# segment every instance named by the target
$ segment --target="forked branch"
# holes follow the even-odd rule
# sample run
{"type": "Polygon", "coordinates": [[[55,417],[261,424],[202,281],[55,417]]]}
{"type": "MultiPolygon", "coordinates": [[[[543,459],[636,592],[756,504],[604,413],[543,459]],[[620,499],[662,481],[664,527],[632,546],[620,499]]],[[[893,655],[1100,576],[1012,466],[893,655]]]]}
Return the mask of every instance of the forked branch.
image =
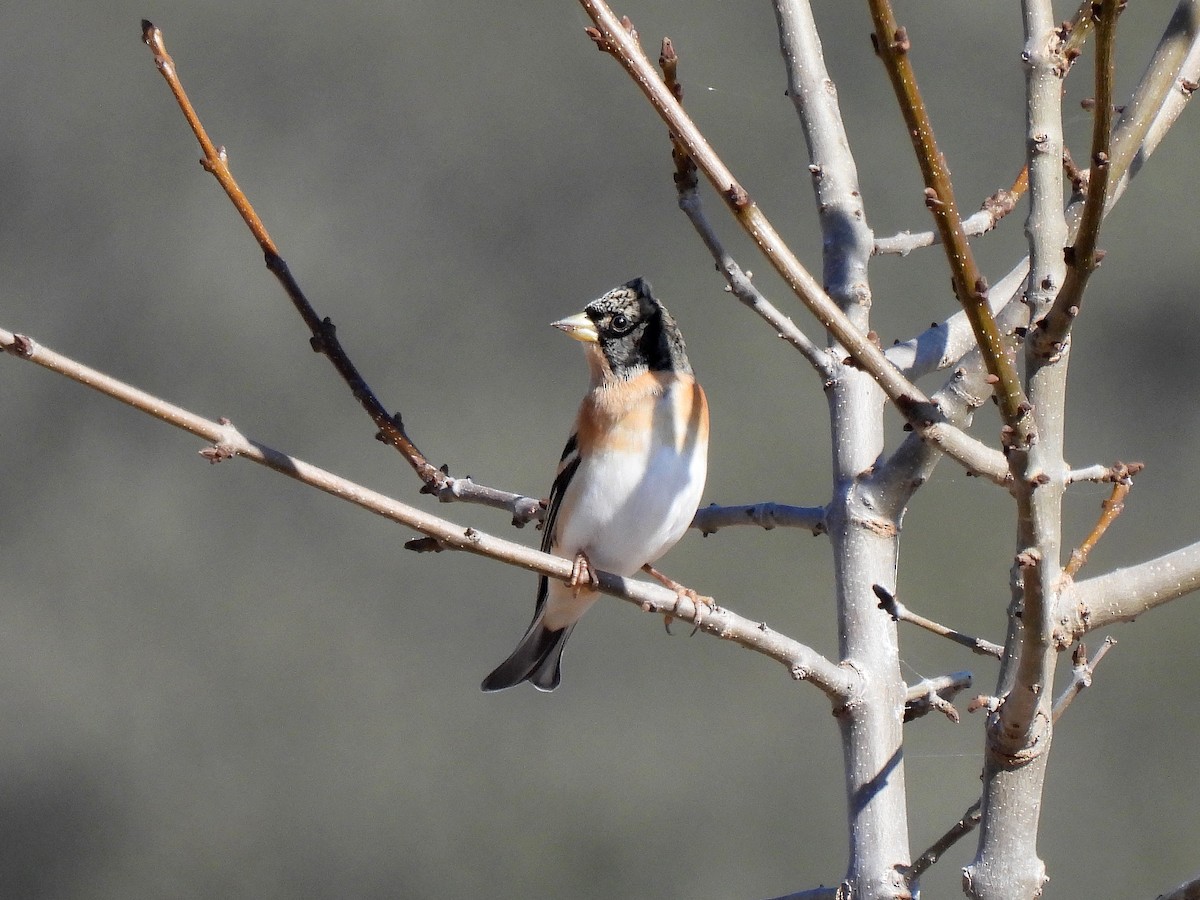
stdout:
{"type": "Polygon", "coordinates": [[[668,127],[673,139],[678,141],[719,194],[744,229],[807,308],[848,353],[851,360],[872,377],[901,413],[924,436],[928,429],[929,439],[975,474],[1004,485],[1008,472],[999,453],[947,423],[930,399],[890,363],[869,335],[857,329],[793,254],[769,220],[736,179],[692,121],[644,53],[628,20],[620,21],[603,0],[579,0],[596,26],[588,32],[602,51],[610,54],[626,69],[668,127]],[[944,426],[934,433],[930,426],[944,426]]]}

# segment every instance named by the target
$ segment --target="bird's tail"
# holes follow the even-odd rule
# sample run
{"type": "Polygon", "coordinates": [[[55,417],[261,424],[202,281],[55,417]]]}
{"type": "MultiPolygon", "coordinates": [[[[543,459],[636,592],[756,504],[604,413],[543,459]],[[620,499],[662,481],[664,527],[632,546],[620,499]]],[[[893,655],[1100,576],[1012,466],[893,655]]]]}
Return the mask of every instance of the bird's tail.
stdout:
{"type": "Polygon", "coordinates": [[[543,626],[540,614],[534,621],[514,651],[506,660],[484,679],[481,686],[483,691],[492,692],[506,689],[527,681],[540,691],[553,691],[560,683],[561,655],[574,624],[553,632],[543,626]]]}

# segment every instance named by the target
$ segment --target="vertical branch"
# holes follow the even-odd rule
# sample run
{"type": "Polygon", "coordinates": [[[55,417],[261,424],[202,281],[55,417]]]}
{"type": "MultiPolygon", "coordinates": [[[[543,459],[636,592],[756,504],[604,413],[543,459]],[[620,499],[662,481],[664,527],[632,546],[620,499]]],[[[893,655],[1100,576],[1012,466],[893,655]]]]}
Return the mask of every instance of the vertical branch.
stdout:
{"type": "Polygon", "coordinates": [[[1113,111],[1113,89],[1116,21],[1124,0],[1103,0],[1095,6],[1096,38],[1095,88],[1090,169],[1087,178],[1086,198],[1074,244],[1066,250],[1067,269],[1065,281],[1044,319],[1040,320],[1030,339],[1035,354],[1049,357],[1061,347],[1080,311],[1087,282],[1104,254],[1097,252],[1097,241],[1110,187],[1110,165],[1113,111]]]}
{"type": "MultiPolygon", "coordinates": [[[[903,751],[904,681],[900,670],[896,626],[890,617],[878,615],[872,584],[894,585],[899,549],[899,506],[882,512],[870,474],[883,446],[883,393],[864,371],[841,365],[828,384],[834,487],[825,522],[833,545],[834,570],[842,657],[864,675],[861,694],[839,713],[849,809],[850,858],[846,878],[857,898],[896,897],[908,891],[902,876],[909,858],[903,751]]],[[[871,295],[867,269],[874,242],[863,208],[857,173],[833,84],[825,66],[821,44],[808,0],[777,0],[774,4],[791,97],[809,150],[811,173],[823,237],[823,271],[825,288],[859,333],[868,332],[871,295]]]]}
{"type": "MultiPolygon", "coordinates": [[[[965,894],[975,898],[1025,898],[1039,895],[1046,878],[1044,864],[1037,855],[1037,835],[1052,726],[1050,689],[1055,671],[1056,650],[1050,637],[1061,570],[1061,503],[1067,470],[1062,457],[1068,347],[1052,357],[1035,355],[1027,344],[1025,387],[1031,402],[1039,441],[1010,455],[1017,509],[1017,553],[1008,631],[997,693],[1002,703],[989,717],[985,743],[981,829],[976,857],[964,871],[965,894]]],[[[1062,207],[1062,151],[1061,81],[1067,67],[1050,0],[1025,0],[1022,5],[1025,38],[1027,127],[1030,209],[1025,228],[1031,256],[1025,299],[1034,316],[1047,307],[1064,281],[1063,247],[1068,235],[1062,207]]]]}

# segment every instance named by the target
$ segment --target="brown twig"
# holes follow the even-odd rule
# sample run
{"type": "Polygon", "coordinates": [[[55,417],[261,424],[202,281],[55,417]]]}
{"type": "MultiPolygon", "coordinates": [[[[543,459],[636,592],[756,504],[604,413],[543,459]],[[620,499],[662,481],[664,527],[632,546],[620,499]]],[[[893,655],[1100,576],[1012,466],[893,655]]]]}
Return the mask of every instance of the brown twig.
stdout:
{"type": "Polygon", "coordinates": [[[1108,528],[1123,511],[1124,507],[1123,500],[1132,487],[1132,473],[1127,472],[1124,477],[1115,479],[1110,495],[1101,505],[1101,514],[1096,524],[1080,546],[1071,552],[1070,558],[1063,572],[1064,579],[1071,579],[1078,573],[1085,563],[1089,554],[1099,541],[1108,528]]]}
{"type": "Polygon", "coordinates": [[[628,20],[620,21],[603,0],[578,0],[596,25],[587,32],[601,50],[610,54],[624,67],[661,117],[749,235],[800,300],[849,355],[852,362],[870,375],[903,416],[923,435],[970,470],[999,484],[1007,483],[1007,467],[996,465],[997,452],[948,423],[928,397],[887,360],[877,343],[869,335],[858,330],[800,262],[764,214],[687,115],[644,53],[628,20]]]}
{"type": "Polygon", "coordinates": [[[516,526],[542,517],[544,510],[537,499],[476,484],[469,479],[449,477],[447,466],[435,467],[408,436],[399,413],[390,414],[369,386],[338,340],[333,322],[317,313],[297,282],[253,206],[232,174],[225,149],[213,143],[182,85],[173,59],[166,50],[162,31],[147,20],[142,20],[142,39],[151,48],[155,63],[168,85],[204,154],[200,165],[214,176],[248,227],[264,254],[266,266],[280,283],[311,333],[310,343],[313,350],[326,356],[378,428],[377,437],[400,452],[424,483],[422,492],[436,495],[441,502],[465,501],[506,510],[512,514],[516,526]]]}
{"type": "Polygon", "coordinates": [[[1038,323],[1030,338],[1035,355],[1048,359],[1060,352],[1080,311],[1086,286],[1091,275],[1100,264],[1104,254],[1096,247],[1111,184],[1110,169],[1113,115],[1116,22],[1125,0],[1101,0],[1093,5],[1093,16],[1096,26],[1095,92],[1090,164],[1086,185],[1086,198],[1074,244],[1066,250],[1067,271],[1065,281],[1045,317],[1038,323]]]}
{"type": "Polygon", "coordinates": [[[987,301],[988,285],[976,263],[964,230],[946,161],[938,148],[931,121],[918,86],[909,55],[911,45],[907,32],[897,22],[889,0],[869,0],[875,30],[872,38],[876,52],[884,63],[900,106],[926,186],[925,197],[946,252],[955,293],[969,319],[988,372],[995,380],[994,387],[1003,420],[1010,430],[1005,435],[1010,446],[1026,446],[1034,440],[1034,427],[1009,346],[997,326],[987,301]]]}
{"type": "Polygon", "coordinates": [[[947,627],[912,612],[883,586],[876,584],[871,587],[880,601],[879,608],[885,611],[896,621],[903,621],[916,626],[966,647],[976,654],[994,657],[998,659],[1003,657],[1003,647],[983,639],[972,637],[956,630],[947,627]]]}

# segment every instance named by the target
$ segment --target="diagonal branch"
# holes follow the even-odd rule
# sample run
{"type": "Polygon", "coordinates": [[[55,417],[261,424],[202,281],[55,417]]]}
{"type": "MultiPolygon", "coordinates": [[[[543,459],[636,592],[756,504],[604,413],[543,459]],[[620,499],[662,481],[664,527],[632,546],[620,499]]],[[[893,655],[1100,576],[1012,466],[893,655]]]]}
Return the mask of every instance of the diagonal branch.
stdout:
{"type": "Polygon", "coordinates": [[[1095,655],[1089,661],[1086,645],[1080,642],[1073,654],[1072,680],[1053,705],[1053,718],[1055,723],[1069,707],[1076,697],[1085,689],[1091,686],[1093,676],[1096,667],[1112,647],[1116,645],[1116,640],[1108,636],[1095,655]]]}
{"type": "Polygon", "coordinates": [[[871,587],[879,601],[878,606],[895,620],[909,623],[939,636],[944,637],[969,649],[974,653],[999,659],[1003,654],[1003,647],[981,638],[976,638],[945,626],[912,612],[883,586],[876,584],[871,587]]]}
{"type": "Polygon", "coordinates": [[[142,20],[142,37],[153,53],[155,63],[168,85],[204,154],[200,165],[214,176],[235,207],[263,251],[267,267],[277,278],[311,333],[312,349],[326,356],[379,429],[377,437],[400,452],[424,483],[423,492],[436,495],[441,502],[466,501],[507,510],[518,527],[543,515],[543,509],[539,500],[476,484],[469,479],[450,478],[447,467],[434,467],[409,437],[399,414],[390,414],[367,383],[339,341],[332,321],[319,315],[305,295],[251,203],[232,174],[225,149],[214,144],[184,89],[175,64],[165,47],[162,31],[147,20],[142,20]]]}
{"type": "MultiPolygon", "coordinates": [[[[428,536],[445,549],[462,550],[564,581],[571,579],[573,562],[434,516],[243,436],[227,419],[216,423],[39,345],[30,338],[0,329],[0,348],[15,357],[30,361],[92,388],[153,417],[212,442],[201,454],[213,462],[240,456],[428,536]]],[[[698,621],[698,629],[755,651],[786,666],[792,679],[811,681],[838,706],[849,701],[856,690],[856,677],[851,669],[838,666],[808,646],[721,607],[710,609],[663,587],[599,571],[599,589],[658,615],[672,614],[698,621]]]]}
{"type": "MultiPolygon", "coordinates": [[[[754,285],[750,277],[727,250],[705,214],[699,193],[696,164],[676,135],[671,133],[672,159],[676,166],[675,181],[680,209],[686,214],[726,280],[729,290],[737,299],[767,322],[779,336],[802,354],[825,381],[831,378],[835,367],[833,357],[814,342],[788,317],[778,310],[754,285]]],[[[677,77],[678,58],[670,38],[663,38],[659,61],[666,87],[682,106],[683,88],[677,77]]]]}
{"type": "Polygon", "coordinates": [[[805,306],[848,353],[853,362],[872,377],[905,418],[924,435],[929,429],[929,439],[977,474],[1002,484],[1008,472],[993,471],[994,451],[949,424],[923,392],[890,364],[874,341],[853,324],[792,253],[774,227],[709,144],[647,58],[630,27],[619,20],[603,0],[579,0],[596,25],[588,32],[601,51],[610,54],[624,67],[677,139],[727,204],[732,213],[805,306]],[[945,426],[935,432],[929,427],[938,424],[945,426]]]}
{"type": "Polygon", "coordinates": [[[975,829],[982,819],[981,799],[970,806],[960,819],[907,867],[904,874],[907,884],[914,886],[922,874],[930,868],[956,843],[975,829]]]}
{"type": "Polygon", "coordinates": [[[975,261],[964,231],[946,161],[938,148],[932,125],[919,90],[909,55],[911,46],[906,30],[897,23],[889,0],[869,0],[874,26],[873,43],[893,85],[926,185],[926,204],[932,214],[949,261],[955,294],[966,312],[989,373],[996,379],[995,389],[1003,420],[1012,430],[1011,439],[1021,446],[1032,442],[1034,428],[1010,349],[997,327],[988,304],[988,285],[975,261]]]}
{"type": "Polygon", "coordinates": [[[1109,497],[1102,502],[1102,512],[1096,524],[1080,546],[1071,552],[1070,559],[1063,572],[1063,578],[1073,578],[1085,564],[1088,556],[1110,526],[1124,510],[1124,499],[1132,487],[1132,474],[1114,482],[1109,497]]]}

